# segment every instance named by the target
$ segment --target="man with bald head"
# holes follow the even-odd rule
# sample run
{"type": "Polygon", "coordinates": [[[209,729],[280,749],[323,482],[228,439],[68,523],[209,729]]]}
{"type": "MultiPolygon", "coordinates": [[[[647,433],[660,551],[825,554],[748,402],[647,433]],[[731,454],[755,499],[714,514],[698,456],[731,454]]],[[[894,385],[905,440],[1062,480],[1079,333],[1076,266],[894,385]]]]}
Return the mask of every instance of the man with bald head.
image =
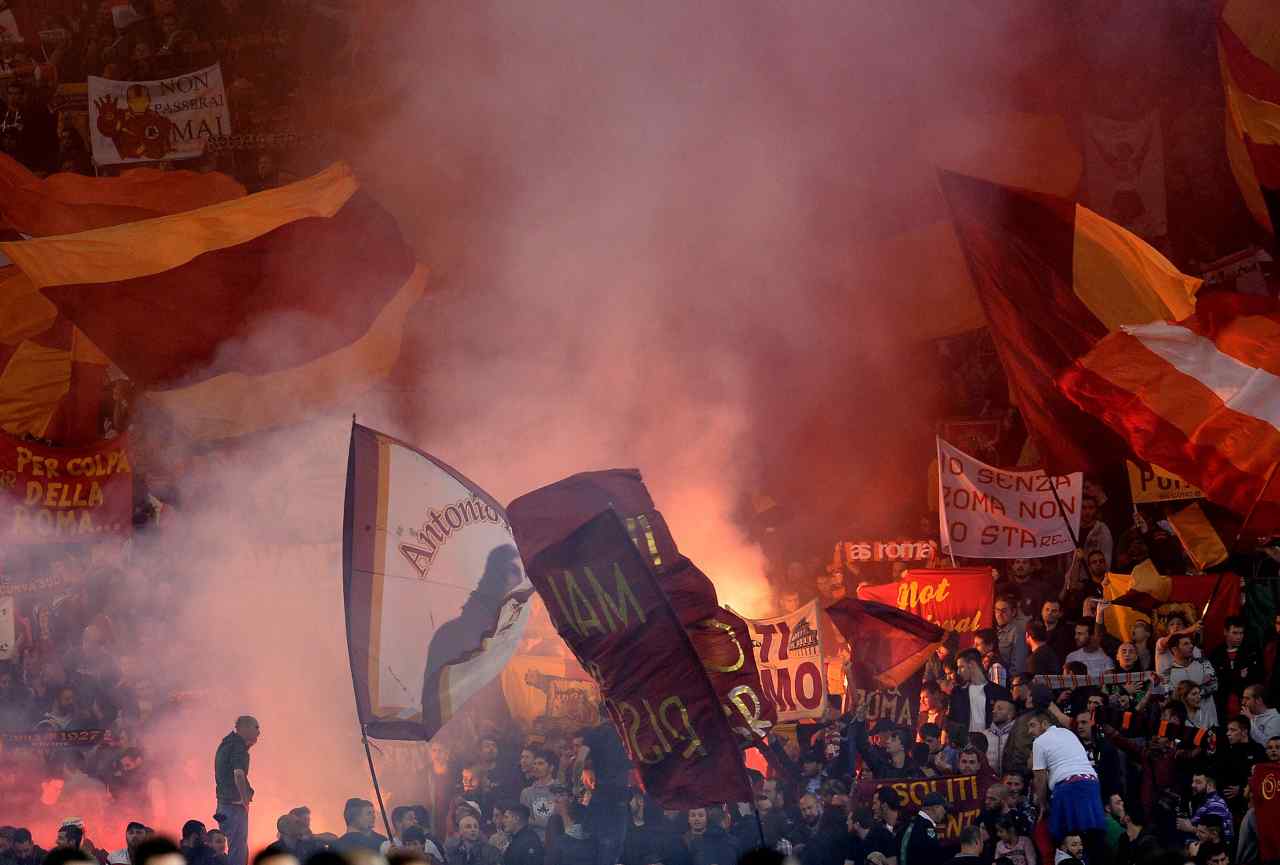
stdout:
{"type": "Polygon", "coordinates": [[[216,820],[228,840],[228,865],[247,865],[248,853],[248,807],[252,803],[254,792],[248,778],[249,768],[249,751],[260,737],[260,725],[253,716],[243,715],[236,720],[234,729],[222,739],[215,754],[216,820]]]}

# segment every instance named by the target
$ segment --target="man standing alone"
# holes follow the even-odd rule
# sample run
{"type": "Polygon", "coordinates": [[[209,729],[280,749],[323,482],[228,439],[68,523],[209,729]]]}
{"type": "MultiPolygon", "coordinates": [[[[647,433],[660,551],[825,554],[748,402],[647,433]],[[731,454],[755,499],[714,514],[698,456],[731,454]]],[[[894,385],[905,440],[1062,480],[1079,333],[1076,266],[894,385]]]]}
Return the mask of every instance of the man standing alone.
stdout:
{"type": "Polygon", "coordinates": [[[228,840],[228,865],[247,865],[248,853],[248,806],[252,802],[254,791],[248,780],[249,764],[249,751],[260,737],[260,726],[256,719],[248,715],[237,718],[233,731],[223,738],[215,753],[215,776],[217,807],[215,817],[228,840]]]}

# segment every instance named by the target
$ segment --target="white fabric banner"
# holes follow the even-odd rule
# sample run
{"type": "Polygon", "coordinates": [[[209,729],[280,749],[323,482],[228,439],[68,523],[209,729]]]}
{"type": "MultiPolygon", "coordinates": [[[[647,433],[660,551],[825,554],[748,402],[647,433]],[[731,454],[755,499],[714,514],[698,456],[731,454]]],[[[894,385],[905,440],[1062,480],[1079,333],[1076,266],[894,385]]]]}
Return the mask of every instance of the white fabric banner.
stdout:
{"type": "Polygon", "coordinates": [[[993,467],[962,452],[938,437],[940,531],[944,551],[956,556],[975,558],[1037,558],[1069,553],[1074,549],[1073,536],[1078,537],[1083,478],[1080,472],[1062,476],[1049,476],[1043,470],[1011,471],[993,467]]]}
{"type": "Polygon", "coordinates": [[[368,694],[370,735],[380,738],[430,738],[503,669],[515,653],[529,619],[533,587],[525,573],[505,512],[493,499],[439,461],[391,437],[356,424],[348,484],[349,557],[347,584],[348,633],[359,704],[368,694]],[[396,723],[421,724],[420,735],[409,735],[396,723]]]}
{"type": "Polygon", "coordinates": [[[153,81],[116,81],[92,76],[88,77],[89,128],[94,161],[98,164],[134,163],[193,158],[203,155],[208,138],[230,135],[232,130],[220,65],[216,64],[191,73],[153,81]]]}
{"type": "Polygon", "coordinates": [[[827,691],[820,637],[818,604],[816,600],[787,615],[759,620],[748,620],[764,697],[773,701],[777,709],[779,723],[821,717],[827,704],[827,691]]]}

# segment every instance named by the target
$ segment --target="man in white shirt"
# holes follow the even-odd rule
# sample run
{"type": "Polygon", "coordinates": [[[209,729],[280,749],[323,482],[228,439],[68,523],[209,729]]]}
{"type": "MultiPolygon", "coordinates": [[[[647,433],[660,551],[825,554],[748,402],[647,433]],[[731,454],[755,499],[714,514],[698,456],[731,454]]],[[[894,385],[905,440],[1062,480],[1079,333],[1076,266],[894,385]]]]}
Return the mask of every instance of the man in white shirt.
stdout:
{"type": "Polygon", "coordinates": [[[1100,631],[1097,623],[1093,621],[1081,621],[1074,625],[1074,637],[1077,648],[1066,656],[1065,663],[1069,664],[1074,661],[1079,661],[1085,665],[1090,676],[1098,676],[1114,668],[1114,662],[1100,646],[1100,631]]]}
{"type": "Polygon", "coordinates": [[[1049,829],[1056,840],[1070,834],[1079,834],[1096,838],[1105,826],[1098,776],[1080,740],[1068,729],[1055,726],[1047,714],[1039,713],[1030,718],[1028,729],[1033,737],[1032,762],[1035,790],[1043,812],[1049,802],[1049,829]]]}
{"type": "Polygon", "coordinates": [[[1266,686],[1259,684],[1252,684],[1245,689],[1242,702],[1242,711],[1250,719],[1252,739],[1265,748],[1271,738],[1280,737],[1280,713],[1274,708],[1269,708],[1264,699],[1266,686]]]}
{"type": "Polygon", "coordinates": [[[1203,719],[1206,723],[1206,729],[1216,727],[1219,721],[1213,696],[1217,689],[1217,677],[1212,665],[1202,657],[1196,658],[1193,638],[1188,634],[1178,634],[1170,637],[1168,644],[1170,648],[1169,663],[1166,669],[1160,672],[1161,682],[1167,693],[1172,693],[1181,681],[1190,681],[1199,686],[1201,690],[1203,713],[1203,719]]]}
{"type": "Polygon", "coordinates": [[[981,656],[977,650],[970,648],[957,655],[957,673],[967,684],[963,687],[956,685],[951,694],[948,721],[953,733],[981,732],[987,728],[992,704],[997,700],[1010,700],[1011,696],[1008,690],[987,680],[981,656]]]}
{"type": "Polygon", "coordinates": [[[110,865],[132,865],[132,853],[149,835],[149,830],[144,824],[135,821],[127,824],[125,832],[126,847],[110,853],[107,860],[110,865]]]}

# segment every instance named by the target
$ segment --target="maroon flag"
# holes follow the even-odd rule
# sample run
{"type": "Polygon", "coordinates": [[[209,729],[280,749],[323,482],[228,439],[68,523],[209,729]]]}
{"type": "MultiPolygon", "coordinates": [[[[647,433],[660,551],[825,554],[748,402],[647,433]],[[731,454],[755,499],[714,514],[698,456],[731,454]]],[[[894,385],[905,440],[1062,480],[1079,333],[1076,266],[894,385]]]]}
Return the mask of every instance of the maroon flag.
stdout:
{"type": "Polygon", "coordinates": [[[776,706],[765,697],[745,620],[720,607],[714,585],[700,569],[679,552],[669,528],[635,468],[579,473],[514,501],[508,513],[517,529],[518,544],[526,562],[600,512],[611,509],[619,514],[631,539],[654,572],[659,585],[703,662],[709,678],[735,729],[750,741],[762,736],[777,719],[776,706]]]}
{"type": "Polygon", "coordinates": [[[846,598],[828,607],[826,611],[839,631],[851,645],[854,669],[887,687],[896,687],[917,671],[927,658],[942,642],[946,633],[938,626],[921,618],[883,603],[846,598]]]}
{"type": "Polygon", "coordinates": [[[643,780],[646,791],[667,809],[699,807],[716,802],[751,800],[740,752],[718,697],[689,638],[648,565],[616,511],[604,510],[554,542],[542,529],[551,524],[535,515],[552,516],[538,507],[541,501],[555,502],[560,490],[544,498],[541,490],[514,501],[508,513],[531,580],[545,603],[559,634],[600,687],[609,714],[643,780]],[[539,551],[529,556],[526,518],[539,530],[539,551]]]}

